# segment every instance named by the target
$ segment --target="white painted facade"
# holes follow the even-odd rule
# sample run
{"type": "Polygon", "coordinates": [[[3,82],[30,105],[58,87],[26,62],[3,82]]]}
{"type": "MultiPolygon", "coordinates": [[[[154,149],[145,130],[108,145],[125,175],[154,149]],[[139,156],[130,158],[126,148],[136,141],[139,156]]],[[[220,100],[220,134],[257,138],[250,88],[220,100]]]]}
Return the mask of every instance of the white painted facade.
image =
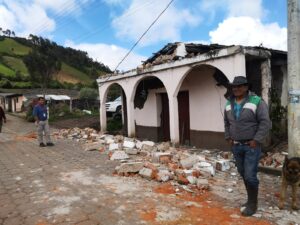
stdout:
{"type": "MultiPolygon", "coordinates": [[[[148,127],[160,127],[161,120],[160,117],[162,109],[161,99],[157,93],[167,93],[169,102],[170,140],[175,144],[179,143],[180,137],[179,129],[178,102],[177,96],[180,91],[188,91],[189,95],[189,109],[190,129],[196,131],[224,132],[223,113],[226,100],[223,95],[226,93],[226,88],[222,86],[217,86],[213,75],[216,70],[220,70],[231,83],[235,76],[246,76],[246,60],[245,49],[241,46],[232,46],[219,50],[217,55],[208,57],[207,54],[201,54],[191,58],[185,58],[167,63],[157,65],[144,69],[139,69],[124,73],[111,76],[103,77],[97,80],[99,86],[100,104],[100,122],[102,131],[106,131],[106,116],[105,103],[109,87],[113,84],[117,84],[121,86],[126,96],[127,112],[127,122],[128,136],[132,137],[136,136],[136,125],[148,127]],[[134,99],[137,87],[140,82],[147,77],[157,77],[163,84],[165,88],[150,89],[145,103],[143,109],[134,108],[134,99]]],[[[179,44],[181,53],[183,52],[182,48],[179,44]]]]}

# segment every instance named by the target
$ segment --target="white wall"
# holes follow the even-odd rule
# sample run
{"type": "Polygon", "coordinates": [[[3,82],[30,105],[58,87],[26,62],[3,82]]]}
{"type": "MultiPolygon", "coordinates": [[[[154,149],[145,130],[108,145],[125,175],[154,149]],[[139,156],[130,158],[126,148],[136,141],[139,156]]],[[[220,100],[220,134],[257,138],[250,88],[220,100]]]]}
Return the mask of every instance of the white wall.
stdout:
{"type": "Polygon", "coordinates": [[[226,102],[224,95],[226,92],[226,88],[216,86],[216,82],[213,77],[214,69],[207,67],[201,67],[194,70],[189,73],[184,81],[182,86],[180,90],[189,90],[190,116],[190,130],[206,131],[210,131],[223,132],[224,128],[223,116],[222,116],[226,102]]]}
{"type": "Polygon", "coordinates": [[[164,89],[153,89],[149,90],[148,96],[143,108],[141,109],[136,108],[134,111],[135,119],[135,121],[137,125],[153,127],[159,127],[161,122],[161,118],[160,117],[162,110],[161,98],[159,94],[160,93],[165,92],[167,91],[163,88],[164,89]]]}

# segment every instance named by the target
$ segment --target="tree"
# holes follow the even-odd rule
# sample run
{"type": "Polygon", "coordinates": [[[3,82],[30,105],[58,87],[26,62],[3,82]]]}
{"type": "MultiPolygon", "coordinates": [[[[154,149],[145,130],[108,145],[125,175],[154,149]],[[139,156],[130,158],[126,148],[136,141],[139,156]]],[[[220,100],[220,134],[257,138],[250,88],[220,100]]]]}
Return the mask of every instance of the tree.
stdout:
{"type": "Polygon", "coordinates": [[[89,106],[89,101],[93,101],[97,99],[98,93],[96,89],[88,88],[83,88],[80,90],[79,97],[81,100],[85,100],[85,105],[87,108],[91,108],[89,106]]]}
{"type": "Polygon", "coordinates": [[[11,32],[11,30],[7,29],[6,32],[6,33],[10,38],[11,32]]]}
{"type": "Polygon", "coordinates": [[[32,40],[36,43],[35,44],[32,51],[22,59],[27,67],[32,81],[36,83],[40,83],[43,88],[47,88],[53,76],[58,73],[61,68],[61,63],[57,57],[53,48],[52,43],[48,39],[44,39],[40,37],[36,37],[32,40]]]}
{"type": "Polygon", "coordinates": [[[96,89],[88,88],[82,88],[80,91],[79,98],[81,99],[96,100],[98,95],[98,93],[96,89]]]}

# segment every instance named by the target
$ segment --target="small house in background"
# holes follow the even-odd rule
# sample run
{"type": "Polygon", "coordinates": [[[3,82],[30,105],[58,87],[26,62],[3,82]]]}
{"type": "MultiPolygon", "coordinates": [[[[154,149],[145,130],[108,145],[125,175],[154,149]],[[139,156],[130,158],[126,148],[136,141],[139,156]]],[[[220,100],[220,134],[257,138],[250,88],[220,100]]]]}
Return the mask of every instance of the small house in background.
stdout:
{"type": "Polygon", "coordinates": [[[157,141],[170,141],[175,144],[185,144],[205,148],[229,149],[224,139],[224,128],[223,115],[226,99],[230,94],[229,82],[232,82],[235,76],[246,76],[251,86],[251,90],[264,99],[270,108],[271,116],[275,108],[284,109],[287,105],[287,52],[262,47],[232,46],[219,45],[215,44],[208,45],[178,42],[168,44],[137,68],[124,73],[108,74],[98,79],[100,99],[100,125],[102,131],[106,131],[107,124],[106,111],[106,104],[108,91],[114,85],[120,85],[122,92],[122,105],[123,125],[127,131],[128,136],[157,141]]]}
{"type": "Polygon", "coordinates": [[[0,105],[2,105],[5,111],[10,112],[21,112],[22,110],[22,109],[24,98],[23,94],[11,93],[0,93],[0,105]]]}

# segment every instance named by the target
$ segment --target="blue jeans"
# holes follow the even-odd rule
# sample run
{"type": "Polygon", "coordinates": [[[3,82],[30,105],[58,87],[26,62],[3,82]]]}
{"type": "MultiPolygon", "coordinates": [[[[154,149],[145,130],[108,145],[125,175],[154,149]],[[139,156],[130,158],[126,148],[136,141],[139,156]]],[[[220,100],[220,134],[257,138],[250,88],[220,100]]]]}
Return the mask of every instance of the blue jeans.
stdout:
{"type": "Polygon", "coordinates": [[[232,151],[234,155],[236,161],[236,165],[239,173],[243,178],[246,185],[248,185],[254,188],[258,188],[259,182],[258,177],[257,179],[258,165],[259,161],[261,152],[261,147],[259,146],[255,147],[257,148],[252,148],[251,149],[249,145],[235,145],[232,147],[232,151]]]}

